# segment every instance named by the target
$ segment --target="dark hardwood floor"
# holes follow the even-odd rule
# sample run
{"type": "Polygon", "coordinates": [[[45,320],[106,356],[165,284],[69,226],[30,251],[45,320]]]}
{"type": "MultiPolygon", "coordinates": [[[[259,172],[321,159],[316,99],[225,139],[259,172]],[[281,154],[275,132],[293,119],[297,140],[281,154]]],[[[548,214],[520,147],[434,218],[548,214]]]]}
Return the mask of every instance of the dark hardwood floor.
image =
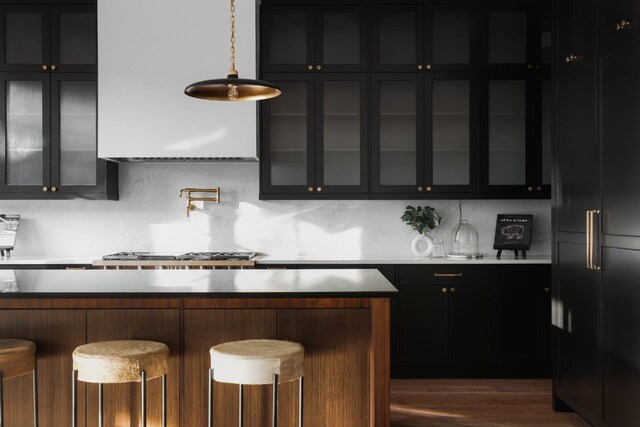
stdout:
{"type": "Polygon", "coordinates": [[[588,427],[589,425],[576,415],[571,413],[554,413],[551,409],[551,380],[472,380],[466,379],[438,380],[393,380],[391,387],[391,427],[413,427],[422,426],[437,427],[444,426],[503,427],[588,427]]]}

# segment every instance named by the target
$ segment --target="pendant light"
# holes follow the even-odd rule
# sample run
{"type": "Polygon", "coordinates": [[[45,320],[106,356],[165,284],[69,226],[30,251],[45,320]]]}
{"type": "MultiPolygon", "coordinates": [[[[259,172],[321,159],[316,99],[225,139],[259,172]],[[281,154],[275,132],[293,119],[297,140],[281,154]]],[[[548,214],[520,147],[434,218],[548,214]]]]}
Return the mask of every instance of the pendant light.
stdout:
{"type": "Polygon", "coordinates": [[[235,0],[230,0],[231,22],[231,53],[229,73],[226,78],[202,81],[191,84],[185,89],[184,93],[189,96],[206,100],[225,101],[255,101],[269,99],[279,96],[281,92],[276,86],[269,82],[259,80],[245,79],[240,79],[235,68],[235,0]]]}

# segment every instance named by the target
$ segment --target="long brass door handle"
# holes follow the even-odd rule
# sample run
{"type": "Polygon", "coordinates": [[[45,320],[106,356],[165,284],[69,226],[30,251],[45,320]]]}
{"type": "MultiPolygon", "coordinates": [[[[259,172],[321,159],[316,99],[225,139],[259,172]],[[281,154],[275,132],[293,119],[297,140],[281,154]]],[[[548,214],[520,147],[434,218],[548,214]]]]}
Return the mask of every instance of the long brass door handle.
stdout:
{"type": "Polygon", "coordinates": [[[436,277],[450,277],[448,278],[455,277],[461,277],[464,275],[461,273],[434,273],[433,276],[436,277]]]}
{"type": "Polygon", "coordinates": [[[600,214],[600,210],[586,210],[586,265],[587,269],[592,270],[599,270],[602,268],[594,264],[594,218],[595,214],[600,214]]]}

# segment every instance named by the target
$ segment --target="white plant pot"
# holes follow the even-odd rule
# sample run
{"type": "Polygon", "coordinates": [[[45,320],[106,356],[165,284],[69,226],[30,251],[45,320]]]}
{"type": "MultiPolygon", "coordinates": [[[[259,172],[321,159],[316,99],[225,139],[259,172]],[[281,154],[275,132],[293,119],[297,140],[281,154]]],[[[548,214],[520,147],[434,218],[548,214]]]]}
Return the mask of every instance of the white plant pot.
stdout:
{"type": "Polygon", "coordinates": [[[415,256],[422,257],[428,257],[432,255],[433,249],[433,240],[427,233],[422,235],[418,235],[412,240],[411,245],[411,249],[415,256]]]}

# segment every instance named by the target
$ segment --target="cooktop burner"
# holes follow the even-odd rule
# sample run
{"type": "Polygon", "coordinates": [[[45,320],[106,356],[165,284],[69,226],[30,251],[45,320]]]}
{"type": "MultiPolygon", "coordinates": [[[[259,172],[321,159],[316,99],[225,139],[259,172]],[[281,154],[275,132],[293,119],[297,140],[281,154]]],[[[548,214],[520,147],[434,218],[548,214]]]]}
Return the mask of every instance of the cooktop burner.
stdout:
{"type": "Polygon", "coordinates": [[[122,252],[103,256],[102,259],[106,261],[144,261],[167,260],[190,261],[223,260],[250,260],[256,256],[256,252],[191,252],[179,255],[173,255],[144,252],[122,252]]]}

